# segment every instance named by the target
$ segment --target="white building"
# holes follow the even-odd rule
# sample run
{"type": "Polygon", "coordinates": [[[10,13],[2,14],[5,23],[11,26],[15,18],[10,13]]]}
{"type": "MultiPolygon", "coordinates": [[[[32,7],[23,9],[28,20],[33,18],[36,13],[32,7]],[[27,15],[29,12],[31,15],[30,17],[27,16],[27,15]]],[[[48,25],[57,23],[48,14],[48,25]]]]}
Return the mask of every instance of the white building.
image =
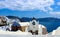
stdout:
{"type": "Polygon", "coordinates": [[[28,31],[32,33],[33,34],[37,34],[35,35],[41,34],[39,35],[47,34],[48,33],[46,27],[40,24],[39,23],[39,22],[34,19],[33,20],[29,22],[28,29],[28,31]]]}
{"type": "Polygon", "coordinates": [[[0,26],[3,26],[7,24],[7,20],[8,18],[4,16],[0,16],[0,26]]]}
{"type": "Polygon", "coordinates": [[[55,30],[53,30],[52,35],[60,35],[60,26],[55,30]]]}

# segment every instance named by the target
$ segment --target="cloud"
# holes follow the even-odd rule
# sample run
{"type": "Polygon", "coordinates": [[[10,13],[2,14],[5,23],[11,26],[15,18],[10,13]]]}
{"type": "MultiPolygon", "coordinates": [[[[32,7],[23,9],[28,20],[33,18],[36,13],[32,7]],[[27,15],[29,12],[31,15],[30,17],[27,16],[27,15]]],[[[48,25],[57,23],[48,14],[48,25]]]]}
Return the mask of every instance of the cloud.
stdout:
{"type": "Polygon", "coordinates": [[[1,1],[6,1],[4,0],[0,0],[1,1]]]}
{"type": "Polygon", "coordinates": [[[60,15],[60,12],[50,12],[50,14],[55,15],[60,15]]]}
{"type": "Polygon", "coordinates": [[[45,11],[53,10],[50,6],[54,4],[54,0],[7,0],[3,1],[0,1],[0,9],[5,8],[6,8],[14,10],[32,10],[36,9],[40,10],[45,11]]]}
{"type": "Polygon", "coordinates": [[[60,2],[56,2],[58,3],[56,4],[60,6],[60,2]]]}

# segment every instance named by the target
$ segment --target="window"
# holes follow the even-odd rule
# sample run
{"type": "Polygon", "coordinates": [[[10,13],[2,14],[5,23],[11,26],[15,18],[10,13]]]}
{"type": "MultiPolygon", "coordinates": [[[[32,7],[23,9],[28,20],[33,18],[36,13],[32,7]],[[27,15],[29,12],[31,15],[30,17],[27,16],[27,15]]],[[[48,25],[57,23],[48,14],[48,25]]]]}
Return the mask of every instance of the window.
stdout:
{"type": "Polygon", "coordinates": [[[34,25],[35,25],[35,22],[31,23],[34,25]]]}

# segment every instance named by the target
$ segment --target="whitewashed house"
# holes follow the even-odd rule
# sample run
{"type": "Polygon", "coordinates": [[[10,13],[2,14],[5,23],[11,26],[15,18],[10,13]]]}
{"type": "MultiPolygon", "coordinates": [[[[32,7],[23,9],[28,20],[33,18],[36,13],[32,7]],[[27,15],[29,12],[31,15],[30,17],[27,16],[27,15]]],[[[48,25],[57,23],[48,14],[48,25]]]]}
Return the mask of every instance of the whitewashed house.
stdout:
{"type": "Polygon", "coordinates": [[[0,26],[3,26],[7,24],[7,18],[4,16],[0,16],[0,26]]]}
{"type": "Polygon", "coordinates": [[[52,31],[52,35],[60,35],[60,25],[57,29],[52,31]]]}

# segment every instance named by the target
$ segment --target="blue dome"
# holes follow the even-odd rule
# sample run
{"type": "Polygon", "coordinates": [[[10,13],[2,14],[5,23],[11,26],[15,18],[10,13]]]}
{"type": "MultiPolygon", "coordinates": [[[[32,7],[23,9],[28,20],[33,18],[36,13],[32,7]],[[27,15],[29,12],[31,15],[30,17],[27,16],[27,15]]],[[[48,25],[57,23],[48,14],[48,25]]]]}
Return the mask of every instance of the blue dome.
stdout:
{"type": "Polygon", "coordinates": [[[16,22],[13,22],[12,26],[20,26],[20,24],[16,22]]]}

